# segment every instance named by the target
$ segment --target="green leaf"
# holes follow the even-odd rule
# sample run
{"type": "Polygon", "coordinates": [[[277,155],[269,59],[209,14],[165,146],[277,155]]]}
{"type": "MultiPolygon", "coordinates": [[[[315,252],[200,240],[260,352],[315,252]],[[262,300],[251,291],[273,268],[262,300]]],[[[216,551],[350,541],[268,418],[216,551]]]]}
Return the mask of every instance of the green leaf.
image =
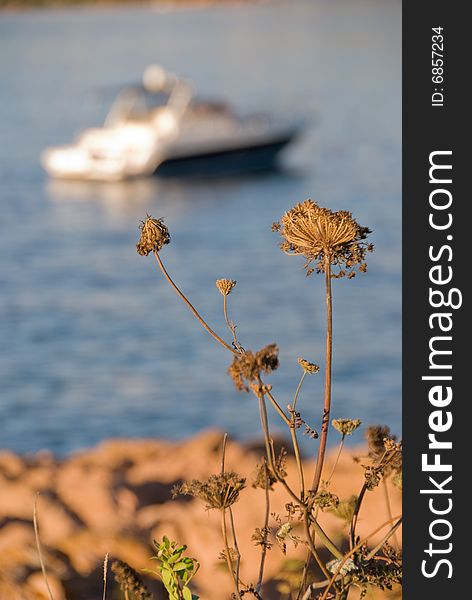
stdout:
{"type": "Polygon", "coordinates": [[[192,600],[192,595],[190,589],[186,586],[185,586],[182,591],[184,600],[192,600]]]}

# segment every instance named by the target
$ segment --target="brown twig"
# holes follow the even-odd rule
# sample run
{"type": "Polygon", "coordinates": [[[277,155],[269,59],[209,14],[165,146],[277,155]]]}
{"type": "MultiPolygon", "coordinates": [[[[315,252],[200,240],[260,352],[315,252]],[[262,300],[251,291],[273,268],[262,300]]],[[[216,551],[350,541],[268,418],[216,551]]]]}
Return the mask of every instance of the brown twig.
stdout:
{"type": "Polygon", "coordinates": [[[262,391],[258,394],[262,429],[263,429],[265,443],[268,462],[276,478],[283,486],[291,497],[311,519],[314,528],[320,539],[327,549],[338,559],[342,557],[342,553],[340,551],[324,531],[316,520],[310,517],[310,510],[293,491],[287,483],[284,477],[281,477],[275,464],[273,458],[273,452],[271,448],[271,440],[270,436],[264,394],[262,391]]]}
{"type": "Polygon", "coordinates": [[[234,354],[239,354],[236,349],[233,348],[228,344],[217,334],[213,331],[186,297],[174,282],[166,270],[158,252],[154,250],[154,255],[162,272],[169,283],[175,291],[188,307],[207,332],[221,345],[234,354]]]}
{"type": "Polygon", "coordinates": [[[260,592],[262,585],[265,562],[268,547],[267,545],[268,535],[269,531],[268,531],[270,512],[270,505],[269,484],[267,459],[264,459],[265,490],[265,516],[263,530],[263,537],[261,547],[261,555],[258,579],[256,586],[256,594],[260,592]]]}
{"type": "Polygon", "coordinates": [[[396,529],[401,523],[402,518],[401,516],[397,516],[385,522],[363,539],[359,541],[357,545],[355,546],[344,555],[340,561],[335,572],[331,578],[320,600],[326,600],[328,592],[334,583],[347,559],[363,546],[371,537],[393,521],[398,521],[395,526],[390,529],[387,536],[382,540],[382,546],[388,538],[393,534],[396,529]]]}
{"type": "Polygon", "coordinates": [[[226,510],[222,508],[221,513],[221,525],[223,538],[225,549],[225,556],[227,564],[233,584],[237,600],[241,600],[241,595],[239,591],[239,585],[234,572],[232,560],[231,553],[228,542],[227,528],[226,523],[226,510]]]}
{"type": "Polygon", "coordinates": [[[324,401],[323,414],[320,439],[315,472],[311,489],[314,495],[318,491],[324,463],[328,433],[331,404],[331,382],[332,360],[332,301],[331,278],[331,266],[330,259],[327,255],[325,259],[325,278],[326,300],[326,351],[324,401]]]}
{"type": "Polygon", "coordinates": [[[37,506],[37,502],[40,492],[37,492],[35,498],[34,504],[33,519],[35,538],[38,555],[41,568],[46,587],[49,600],[54,600],[49,584],[45,564],[43,558],[42,549],[40,540],[38,520],[37,506]]]}

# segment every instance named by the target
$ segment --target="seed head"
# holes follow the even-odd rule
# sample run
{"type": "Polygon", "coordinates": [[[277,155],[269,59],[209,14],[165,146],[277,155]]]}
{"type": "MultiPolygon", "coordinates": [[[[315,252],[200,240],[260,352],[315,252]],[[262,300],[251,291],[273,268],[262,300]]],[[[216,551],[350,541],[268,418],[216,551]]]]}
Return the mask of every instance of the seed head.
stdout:
{"type": "Polygon", "coordinates": [[[311,374],[319,372],[320,369],[319,365],[310,362],[302,358],[298,358],[297,360],[299,364],[302,368],[307,374],[311,374]]]}
{"type": "Polygon", "coordinates": [[[279,365],[278,354],[278,348],[276,344],[270,344],[255,353],[249,350],[235,356],[231,365],[228,370],[229,373],[232,377],[236,387],[239,390],[248,392],[249,388],[248,384],[255,382],[261,373],[268,374],[277,369],[279,365]]]}
{"type": "Polygon", "coordinates": [[[119,560],[114,560],[111,566],[115,579],[123,592],[131,594],[130,597],[134,600],[152,600],[153,597],[141,580],[137,572],[126,563],[119,560]]]}
{"type": "Polygon", "coordinates": [[[289,255],[303,255],[306,259],[305,267],[309,276],[315,269],[317,273],[326,271],[326,262],[339,268],[332,277],[355,276],[355,268],[362,272],[366,270],[365,256],[367,252],[373,250],[373,246],[364,241],[370,232],[368,228],[360,226],[348,211],[342,211],[334,212],[326,208],[322,208],[311,199],[298,204],[283,215],[279,223],[274,224],[273,230],[279,232],[283,239],[280,248],[289,255]],[[309,266],[313,261],[317,261],[314,269],[309,266]]]}
{"type": "Polygon", "coordinates": [[[332,426],[340,433],[344,436],[352,434],[361,424],[361,419],[350,419],[344,418],[342,419],[332,419],[332,426]]]}
{"type": "Polygon", "coordinates": [[[140,239],[136,246],[138,254],[145,256],[149,255],[150,252],[159,252],[165,244],[170,243],[170,236],[168,228],[164,224],[162,219],[155,219],[148,215],[147,215],[146,220],[141,223],[140,227],[141,234],[140,239]]]}
{"type": "Polygon", "coordinates": [[[234,472],[224,472],[217,475],[212,475],[205,481],[193,480],[189,482],[185,482],[181,485],[173,488],[173,496],[186,495],[205,500],[207,509],[227,509],[238,501],[240,492],[244,489],[246,480],[234,472]]]}
{"type": "Polygon", "coordinates": [[[235,280],[229,279],[218,279],[215,283],[217,288],[223,296],[228,296],[231,292],[235,286],[237,282],[235,280]]]}
{"type": "Polygon", "coordinates": [[[314,499],[314,504],[323,510],[326,508],[336,508],[339,504],[339,497],[336,495],[326,490],[320,490],[316,495],[314,499]]]}

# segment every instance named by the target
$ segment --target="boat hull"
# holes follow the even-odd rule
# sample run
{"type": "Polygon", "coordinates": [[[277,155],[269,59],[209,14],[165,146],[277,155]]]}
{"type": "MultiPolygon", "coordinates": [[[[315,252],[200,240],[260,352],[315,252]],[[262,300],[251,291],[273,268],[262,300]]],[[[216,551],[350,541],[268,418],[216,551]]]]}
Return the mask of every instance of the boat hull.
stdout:
{"type": "Polygon", "coordinates": [[[154,174],[160,177],[191,177],[231,175],[252,172],[270,171],[278,168],[278,158],[280,153],[293,139],[296,135],[292,134],[278,139],[230,149],[210,151],[196,155],[185,155],[164,160],[155,170],[154,174]]]}

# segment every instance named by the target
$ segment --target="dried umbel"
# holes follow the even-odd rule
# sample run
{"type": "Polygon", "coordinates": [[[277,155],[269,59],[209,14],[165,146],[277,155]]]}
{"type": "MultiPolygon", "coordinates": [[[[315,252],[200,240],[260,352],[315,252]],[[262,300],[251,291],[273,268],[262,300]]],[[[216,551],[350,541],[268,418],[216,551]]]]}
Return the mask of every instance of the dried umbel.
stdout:
{"type": "Polygon", "coordinates": [[[302,358],[298,358],[297,360],[300,366],[301,366],[305,373],[309,374],[318,373],[320,369],[319,365],[310,362],[302,358]]]}
{"type": "Polygon", "coordinates": [[[277,473],[274,473],[271,467],[269,467],[265,461],[261,464],[256,466],[255,472],[253,478],[252,487],[256,488],[265,489],[267,488],[271,490],[273,489],[273,485],[279,481],[279,478],[285,478],[287,475],[286,467],[287,457],[287,453],[286,449],[282,447],[278,456],[274,462],[274,467],[277,473]]]}
{"type": "Polygon", "coordinates": [[[215,284],[218,289],[223,296],[228,296],[231,292],[235,286],[237,282],[235,280],[229,279],[219,279],[217,280],[216,280],[215,284]]]}
{"type": "Polygon", "coordinates": [[[392,435],[389,426],[369,426],[366,432],[366,436],[369,448],[369,457],[375,461],[380,461],[383,466],[384,472],[386,476],[392,473],[397,474],[402,471],[402,455],[401,442],[397,442],[396,436],[392,435]]]}
{"type": "Polygon", "coordinates": [[[244,489],[246,480],[234,472],[223,472],[223,473],[211,476],[205,481],[193,480],[189,482],[184,482],[181,486],[176,486],[173,490],[173,496],[186,495],[201,499],[205,502],[208,509],[226,509],[230,507],[238,501],[240,492],[244,489]]]}
{"type": "Polygon", "coordinates": [[[228,370],[238,390],[249,392],[249,388],[248,384],[257,380],[261,373],[268,374],[277,369],[279,365],[278,354],[278,348],[276,344],[271,344],[254,353],[249,350],[235,356],[231,365],[228,370]]]}
{"type": "Polygon", "coordinates": [[[164,224],[162,219],[155,219],[147,214],[147,218],[141,223],[140,228],[141,234],[140,239],[136,246],[138,254],[145,256],[149,255],[150,252],[159,252],[162,248],[162,247],[170,242],[170,236],[168,228],[164,224]]]}
{"type": "Polygon", "coordinates": [[[314,499],[314,504],[323,510],[329,508],[336,508],[339,504],[339,497],[332,493],[327,490],[320,490],[316,495],[314,499]]]}
{"type": "Polygon", "coordinates": [[[402,555],[386,544],[382,549],[388,560],[379,560],[368,558],[369,550],[365,545],[361,548],[356,556],[356,569],[351,575],[353,582],[360,590],[360,598],[365,598],[369,590],[373,586],[383,590],[392,590],[394,586],[402,584],[402,555]]]}
{"type": "Polygon", "coordinates": [[[348,211],[342,211],[334,212],[326,208],[322,208],[312,200],[306,200],[285,213],[279,223],[273,224],[273,230],[278,231],[284,240],[280,245],[281,249],[288,254],[297,255],[303,255],[307,260],[305,267],[309,276],[315,270],[322,273],[326,270],[327,264],[338,267],[338,272],[332,273],[332,277],[354,276],[356,267],[360,271],[364,272],[367,267],[365,261],[366,252],[373,250],[373,246],[365,241],[370,232],[368,228],[360,226],[348,211]],[[312,261],[316,261],[315,269],[309,267],[312,261]]]}
{"type": "Polygon", "coordinates": [[[332,426],[340,433],[344,436],[352,434],[361,424],[361,419],[348,419],[344,418],[342,419],[332,419],[332,426]]]}
{"type": "Polygon", "coordinates": [[[119,560],[114,560],[111,566],[111,570],[113,571],[115,579],[120,586],[121,590],[126,593],[133,600],[152,600],[153,597],[141,580],[137,572],[126,563],[119,560]]]}
{"type": "Polygon", "coordinates": [[[384,469],[382,467],[370,466],[364,466],[365,485],[367,490],[371,491],[375,489],[379,484],[384,473],[384,469]]]}
{"type": "Polygon", "coordinates": [[[254,532],[251,537],[251,539],[256,546],[260,546],[270,550],[273,544],[269,541],[269,536],[271,532],[269,527],[264,527],[262,528],[255,528],[254,532]]]}

